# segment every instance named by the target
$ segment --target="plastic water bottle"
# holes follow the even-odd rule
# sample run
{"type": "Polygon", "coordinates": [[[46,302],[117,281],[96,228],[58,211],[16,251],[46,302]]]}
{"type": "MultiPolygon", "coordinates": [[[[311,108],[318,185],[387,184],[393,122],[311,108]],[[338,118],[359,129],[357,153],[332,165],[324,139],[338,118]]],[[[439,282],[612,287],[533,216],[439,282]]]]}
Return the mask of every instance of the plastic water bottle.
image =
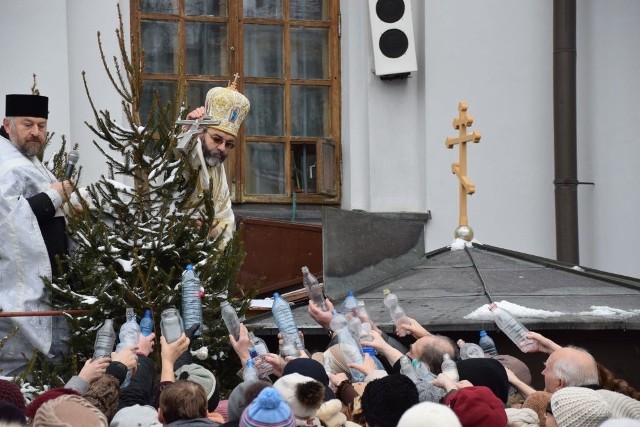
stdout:
{"type": "Polygon", "coordinates": [[[452,360],[449,354],[445,353],[443,355],[443,361],[441,365],[442,374],[443,373],[449,377],[452,381],[457,382],[459,381],[459,374],[457,368],[456,361],[452,360]]]}
{"type": "Polygon", "coordinates": [[[418,383],[418,378],[414,367],[411,360],[407,355],[403,355],[400,359],[400,373],[410,378],[414,383],[418,383]]]}
{"type": "Polygon", "coordinates": [[[94,350],[93,359],[94,361],[100,358],[105,357],[110,357],[112,351],[114,347],[116,339],[116,334],[113,325],[113,319],[106,319],[102,327],[98,331],[96,335],[96,339],[94,345],[94,350]]]}
{"type": "Polygon", "coordinates": [[[480,338],[478,344],[482,349],[485,354],[491,356],[497,356],[498,354],[495,344],[494,340],[489,336],[485,330],[480,330],[480,338]]]}
{"type": "Polygon", "coordinates": [[[323,365],[326,373],[329,374],[334,374],[336,373],[332,367],[331,358],[328,354],[324,354],[323,361],[323,365]]]}
{"type": "MultiPolygon", "coordinates": [[[[116,348],[116,352],[119,352],[123,350],[139,343],[139,338],[141,331],[140,327],[137,323],[133,308],[126,308],[126,322],[121,327],[119,334],[119,342],[116,348]]],[[[132,371],[128,369],[125,379],[120,388],[124,388],[129,385],[132,371]]]]}
{"type": "Polygon", "coordinates": [[[161,315],[161,324],[160,322],[162,336],[164,336],[167,343],[171,343],[179,339],[184,331],[183,321],[179,312],[176,308],[168,308],[163,311],[161,315]]]}
{"type": "Polygon", "coordinates": [[[485,354],[482,348],[478,344],[470,343],[463,343],[460,346],[460,358],[463,360],[474,358],[484,358],[485,354]]]}
{"type": "Polygon", "coordinates": [[[494,320],[497,326],[525,353],[534,350],[536,344],[533,340],[527,339],[525,335],[529,330],[521,323],[509,312],[499,307],[494,302],[489,308],[494,315],[494,320]]]}
{"type": "Polygon", "coordinates": [[[264,340],[256,336],[253,332],[249,332],[249,337],[252,343],[252,345],[249,350],[249,354],[253,361],[258,373],[259,378],[264,378],[273,373],[273,366],[266,361],[266,356],[269,352],[268,348],[264,340]]]}
{"type": "Polygon", "coordinates": [[[222,318],[230,335],[232,335],[236,341],[239,339],[240,327],[240,321],[235,310],[228,301],[225,300],[220,303],[221,315],[222,318]]]}
{"type": "Polygon", "coordinates": [[[140,330],[143,336],[150,336],[153,331],[154,326],[153,321],[152,314],[151,310],[147,309],[144,314],[144,315],[140,321],[140,330]]]}
{"type": "Polygon", "coordinates": [[[244,382],[255,381],[259,379],[257,370],[252,359],[249,359],[246,364],[243,370],[243,380],[244,382]]]}
{"type": "Polygon", "coordinates": [[[359,314],[358,301],[353,292],[354,291],[349,291],[342,305],[342,312],[348,319],[352,317],[358,317],[359,314]]]}
{"type": "Polygon", "coordinates": [[[385,306],[389,308],[391,318],[396,326],[397,327],[403,324],[409,324],[410,322],[406,316],[405,311],[400,307],[397,296],[388,289],[383,290],[385,296],[384,301],[385,306]]]}
{"type": "MultiPolygon", "coordinates": [[[[295,357],[297,356],[299,350],[304,350],[304,345],[298,334],[298,330],[290,307],[287,301],[280,297],[279,293],[274,293],[274,301],[272,307],[272,311],[275,321],[280,332],[282,334],[285,346],[293,346],[296,351],[295,357]]],[[[291,351],[290,347],[287,351],[291,351]]]]}
{"type": "Polygon", "coordinates": [[[436,377],[431,371],[428,365],[427,365],[419,359],[413,359],[412,362],[418,381],[426,382],[430,383],[436,379],[436,377]]]}
{"type": "MultiPolygon", "coordinates": [[[[353,363],[361,364],[364,360],[362,350],[359,342],[352,334],[348,327],[348,322],[345,316],[334,310],[334,315],[330,322],[330,327],[334,330],[338,337],[339,348],[343,355],[346,364],[353,363]]],[[[350,370],[353,381],[358,382],[364,381],[365,375],[356,369],[350,369],[350,370]]]]}
{"type": "Polygon", "coordinates": [[[203,327],[202,308],[202,299],[204,295],[198,278],[193,269],[193,265],[189,264],[183,273],[181,282],[182,300],[182,312],[184,328],[188,329],[194,325],[200,325],[193,337],[201,335],[203,327]]]}
{"type": "Polygon", "coordinates": [[[327,311],[325,304],[325,300],[322,289],[316,277],[312,274],[310,272],[307,266],[304,266],[301,268],[303,276],[303,284],[307,291],[310,300],[314,302],[323,311],[327,311]]]}

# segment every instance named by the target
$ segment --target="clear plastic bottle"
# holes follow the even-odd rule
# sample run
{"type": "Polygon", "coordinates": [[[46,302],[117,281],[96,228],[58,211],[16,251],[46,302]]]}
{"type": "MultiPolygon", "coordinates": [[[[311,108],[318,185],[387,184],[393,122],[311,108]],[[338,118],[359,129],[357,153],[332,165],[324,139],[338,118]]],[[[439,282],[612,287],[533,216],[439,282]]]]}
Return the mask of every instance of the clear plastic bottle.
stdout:
{"type": "Polygon", "coordinates": [[[250,356],[252,359],[257,370],[259,378],[265,378],[269,376],[273,371],[273,366],[267,362],[265,357],[269,352],[268,348],[264,340],[258,337],[251,331],[249,333],[249,337],[252,343],[252,347],[250,347],[249,352],[250,356]]]}
{"type": "Polygon", "coordinates": [[[397,327],[403,324],[409,324],[410,322],[406,315],[404,310],[400,307],[397,296],[388,289],[384,289],[384,302],[385,306],[389,308],[391,318],[396,326],[397,327]]]}
{"type": "Polygon", "coordinates": [[[349,319],[352,317],[359,317],[358,299],[354,295],[353,291],[349,291],[343,302],[342,307],[342,313],[349,319]]]}
{"type": "Polygon", "coordinates": [[[459,375],[456,363],[454,360],[452,360],[449,354],[445,353],[443,356],[443,361],[441,365],[442,374],[443,373],[449,377],[452,381],[457,382],[459,381],[459,375]]]}
{"type": "Polygon", "coordinates": [[[403,355],[400,359],[400,373],[410,378],[414,383],[418,383],[418,378],[415,369],[411,360],[407,355],[403,355]]]}
{"type": "Polygon", "coordinates": [[[322,288],[317,279],[313,274],[311,274],[307,266],[303,266],[301,269],[303,276],[303,284],[307,291],[310,300],[314,302],[323,311],[327,311],[325,304],[325,301],[323,293],[322,288]]]}
{"type": "MultiPolygon", "coordinates": [[[[362,364],[364,360],[362,350],[359,342],[353,335],[349,329],[346,317],[334,310],[334,315],[330,323],[330,327],[334,330],[338,337],[338,341],[340,350],[343,355],[346,364],[355,363],[362,364]]],[[[364,381],[365,375],[359,371],[352,368],[350,370],[353,381],[358,382],[364,381]]]]}
{"type": "Polygon", "coordinates": [[[201,335],[203,328],[202,305],[203,292],[201,288],[200,282],[191,264],[188,264],[182,276],[181,287],[182,313],[184,328],[188,330],[192,326],[197,324],[199,327],[194,334],[194,337],[201,335]]]}
{"type": "Polygon", "coordinates": [[[413,359],[412,364],[416,373],[418,380],[421,381],[430,383],[437,378],[431,371],[429,367],[423,362],[419,359],[413,359]]]}
{"type": "Polygon", "coordinates": [[[499,307],[494,302],[489,308],[493,314],[495,323],[522,351],[526,353],[533,350],[536,344],[533,340],[527,339],[525,335],[529,330],[521,323],[508,311],[499,307]]]}
{"type": "Polygon", "coordinates": [[[460,358],[463,360],[474,358],[484,358],[485,354],[482,348],[478,344],[470,343],[463,343],[460,347],[460,358]]]}
{"type": "Polygon", "coordinates": [[[331,358],[329,354],[325,353],[323,359],[323,365],[326,373],[329,374],[334,374],[336,373],[332,367],[331,358]]]}
{"type": "Polygon", "coordinates": [[[226,299],[220,303],[221,315],[229,334],[233,336],[236,341],[239,339],[240,327],[240,321],[237,315],[236,311],[230,304],[226,299]]]}
{"type": "Polygon", "coordinates": [[[274,299],[272,307],[272,312],[276,323],[286,345],[293,345],[296,351],[297,356],[299,350],[304,350],[304,345],[298,334],[298,329],[288,302],[280,297],[279,293],[274,293],[274,299]]]}
{"type": "Polygon", "coordinates": [[[257,370],[252,359],[249,359],[246,364],[243,370],[243,380],[244,382],[255,381],[259,379],[257,370]]]}
{"type": "Polygon", "coordinates": [[[153,321],[152,314],[151,310],[147,309],[148,310],[145,310],[144,316],[141,318],[139,326],[140,326],[140,330],[143,336],[149,336],[153,332],[154,326],[153,321]]]}
{"type": "MultiPolygon", "coordinates": [[[[126,308],[126,320],[121,327],[119,334],[119,342],[116,348],[116,352],[119,352],[126,348],[128,348],[139,343],[139,338],[141,331],[140,327],[137,323],[133,308],[126,308]]],[[[132,372],[130,369],[127,373],[126,377],[121,386],[122,389],[129,385],[132,372]]]]}
{"type": "Polygon", "coordinates": [[[489,336],[485,330],[480,330],[480,336],[478,344],[482,349],[485,354],[489,356],[497,356],[498,354],[495,344],[494,340],[489,336]]]}
{"type": "Polygon", "coordinates": [[[97,331],[96,338],[94,345],[93,361],[103,357],[110,357],[115,345],[116,335],[113,325],[113,319],[106,319],[102,327],[97,331]]]}
{"type": "Polygon", "coordinates": [[[167,343],[171,343],[179,339],[182,334],[184,330],[183,322],[179,311],[175,308],[167,308],[162,312],[161,317],[161,324],[160,322],[162,336],[164,336],[167,343]]]}

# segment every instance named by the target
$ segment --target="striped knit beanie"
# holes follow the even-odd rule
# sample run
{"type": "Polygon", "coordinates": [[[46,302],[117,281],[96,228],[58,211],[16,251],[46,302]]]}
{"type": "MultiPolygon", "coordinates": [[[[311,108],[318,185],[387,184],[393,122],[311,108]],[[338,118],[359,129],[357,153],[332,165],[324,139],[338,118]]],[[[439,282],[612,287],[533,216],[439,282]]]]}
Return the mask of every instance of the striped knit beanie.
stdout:
{"type": "Polygon", "coordinates": [[[296,423],[291,409],[278,392],[273,387],[268,387],[263,389],[248,407],[243,412],[239,424],[240,427],[265,427],[269,426],[278,427],[295,427],[296,423]]]}

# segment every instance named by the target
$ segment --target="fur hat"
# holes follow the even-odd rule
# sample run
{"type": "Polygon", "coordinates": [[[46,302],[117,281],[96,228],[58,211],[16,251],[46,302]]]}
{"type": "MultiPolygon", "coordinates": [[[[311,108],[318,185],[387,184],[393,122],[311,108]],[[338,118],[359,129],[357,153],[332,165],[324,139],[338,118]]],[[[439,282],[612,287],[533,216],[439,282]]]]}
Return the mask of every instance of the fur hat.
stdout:
{"type": "Polygon", "coordinates": [[[211,127],[237,137],[240,126],[250,110],[250,102],[245,96],[237,91],[235,79],[228,87],[215,87],[209,90],[206,96],[205,107],[206,113],[212,117],[212,120],[221,122],[220,124],[211,127]]]}
{"type": "Polygon", "coordinates": [[[343,426],[347,419],[346,415],[342,411],[342,402],[338,399],[334,399],[323,403],[316,413],[317,418],[321,421],[328,427],[339,427],[343,426]]]}
{"type": "Polygon", "coordinates": [[[508,401],[509,388],[510,386],[505,368],[499,361],[491,358],[473,358],[471,359],[461,360],[457,362],[458,371],[460,380],[468,380],[475,386],[486,386],[504,403],[508,401]]]}
{"type": "Polygon", "coordinates": [[[538,427],[540,426],[538,414],[532,409],[528,408],[508,408],[505,410],[507,415],[508,421],[507,427],[538,427]]]}
{"type": "Polygon", "coordinates": [[[272,387],[267,387],[261,391],[248,407],[244,408],[239,424],[240,427],[266,427],[270,426],[279,427],[295,427],[296,423],[291,409],[283,399],[281,395],[272,387]]]}
{"type": "Polygon", "coordinates": [[[149,427],[162,426],[158,419],[158,414],[155,408],[148,406],[143,406],[136,404],[121,409],[117,412],[110,423],[110,427],[149,427]]]}
{"type": "Polygon", "coordinates": [[[33,426],[78,426],[83,425],[95,427],[108,427],[108,422],[106,416],[99,410],[85,399],[76,395],[64,395],[44,402],[38,409],[33,420],[33,426]]]}
{"type": "MultiPolygon", "coordinates": [[[[460,388],[457,392],[449,394],[445,399],[445,404],[451,408],[458,417],[463,427],[505,427],[507,423],[507,416],[503,404],[488,387],[482,386],[475,386],[460,388]]],[[[481,360],[479,359],[466,359],[469,360],[481,360]]]]}
{"type": "Polygon", "coordinates": [[[597,393],[608,402],[611,408],[612,417],[619,418],[623,418],[640,419],[640,401],[639,401],[621,393],[602,389],[597,391],[597,393]]]}
{"type": "Polygon", "coordinates": [[[463,427],[455,413],[448,407],[439,403],[429,402],[423,402],[413,406],[405,412],[399,420],[398,427],[421,427],[426,425],[427,419],[429,427],[463,427]]]}
{"type": "Polygon", "coordinates": [[[551,399],[551,393],[542,391],[531,393],[523,403],[522,408],[528,408],[534,410],[537,414],[539,419],[539,423],[540,427],[546,427],[546,416],[545,418],[546,411],[551,399]]]}
{"type": "Polygon", "coordinates": [[[564,387],[553,393],[551,400],[551,408],[558,427],[571,427],[575,426],[586,427],[598,427],[605,421],[611,417],[611,406],[594,390],[582,387],[564,387]]]}
{"type": "Polygon", "coordinates": [[[367,384],[361,398],[362,411],[365,419],[369,425],[375,425],[379,427],[395,427],[403,414],[408,409],[419,402],[419,395],[416,386],[411,379],[404,375],[400,374],[394,374],[373,381],[367,384]]]}
{"type": "Polygon", "coordinates": [[[26,407],[25,414],[28,418],[33,419],[37,411],[41,405],[48,401],[64,395],[71,395],[80,396],[79,392],[73,389],[61,387],[51,389],[43,393],[29,403],[30,404],[26,407]]]}
{"type": "Polygon", "coordinates": [[[0,379],[0,401],[4,401],[8,402],[12,404],[23,412],[25,411],[26,406],[24,397],[21,391],[19,386],[14,382],[2,379],[0,379]]]}
{"type": "Polygon", "coordinates": [[[273,386],[282,396],[292,409],[296,419],[306,419],[311,417],[315,417],[318,409],[324,401],[324,391],[325,387],[319,382],[310,377],[305,376],[298,373],[293,373],[283,376],[276,381],[273,386]]]}

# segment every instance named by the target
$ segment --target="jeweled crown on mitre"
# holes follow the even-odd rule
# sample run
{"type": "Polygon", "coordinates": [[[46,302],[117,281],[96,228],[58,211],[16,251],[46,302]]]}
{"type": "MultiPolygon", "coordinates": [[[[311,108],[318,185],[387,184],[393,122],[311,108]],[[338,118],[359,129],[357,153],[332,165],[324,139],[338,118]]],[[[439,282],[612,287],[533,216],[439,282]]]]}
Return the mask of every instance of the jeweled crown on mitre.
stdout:
{"type": "Polygon", "coordinates": [[[236,74],[236,79],[227,87],[215,87],[209,90],[206,97],[205,106],[206,114],[211,116],[211,120],[221,122],[216,126],[210,126],[213,128],[227,133],[236,136],[243,121],[246,117],[250,109],[250,102],[245,96],[237,91],[236,86],[236,80],[238,76],[236,74]]]}

